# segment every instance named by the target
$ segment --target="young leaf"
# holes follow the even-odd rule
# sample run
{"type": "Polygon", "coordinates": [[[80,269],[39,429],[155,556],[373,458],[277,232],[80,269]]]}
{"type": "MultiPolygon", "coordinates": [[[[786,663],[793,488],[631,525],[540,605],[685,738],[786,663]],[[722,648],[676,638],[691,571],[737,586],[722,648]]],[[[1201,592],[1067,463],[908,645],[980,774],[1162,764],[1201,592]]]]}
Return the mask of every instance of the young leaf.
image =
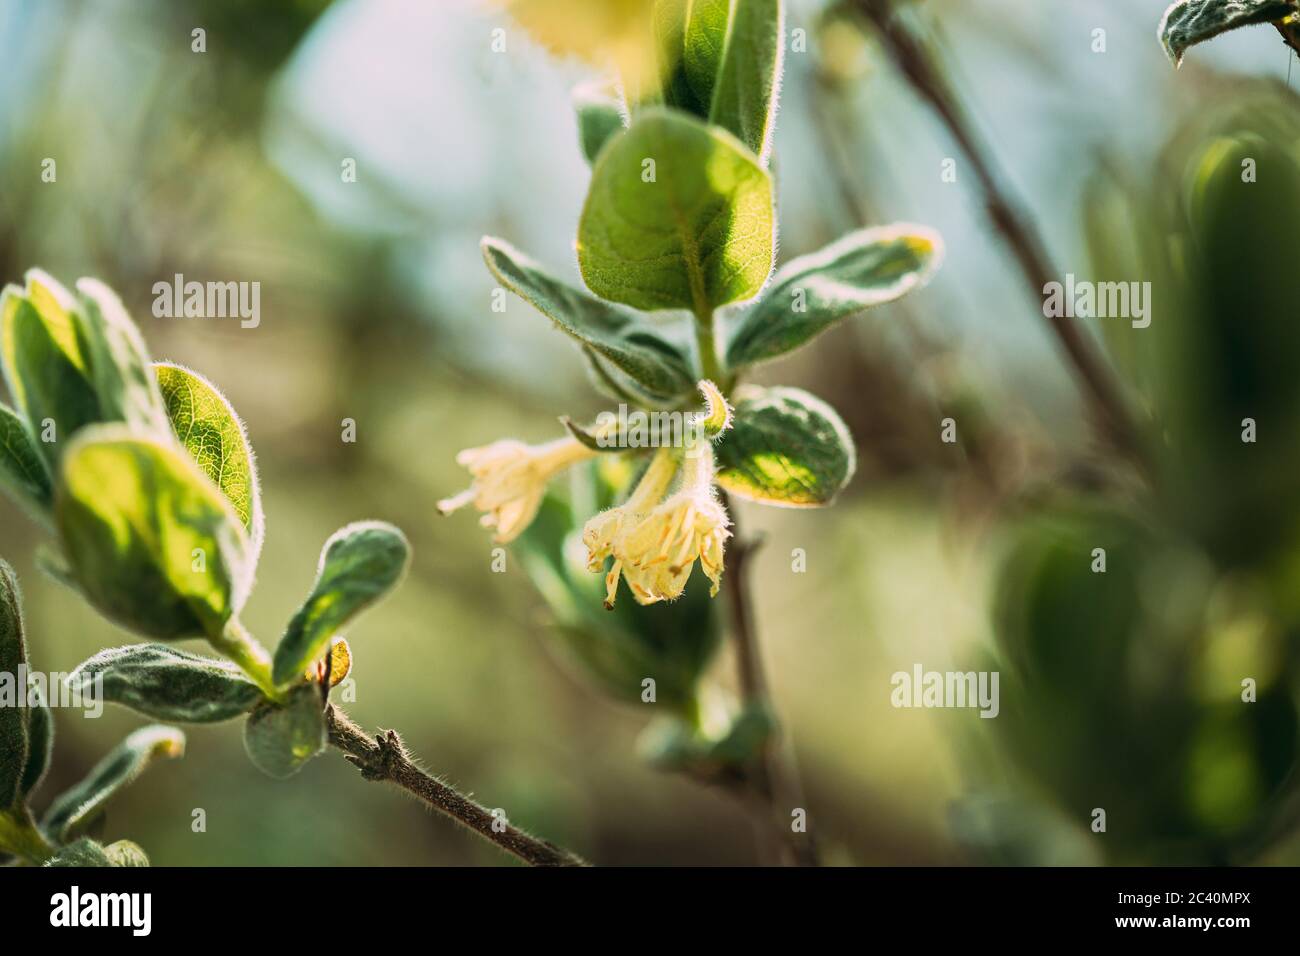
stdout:
{"type": "Polygon", "coordinates": [[[20,506],[34,515],[43,516],[48,515],[52,500],[52,484],[50,475],[27,425],[14,410],[0,402],[0,484],[20,506]]]}
{"type": "Polygon", "coordinates": [[[254,457],[243,424],[226,398],[210,381],[193,371],[171,363],[156,363],[153,367],[165,406],[165,413],[176,436],[207,477],[222,491],[250,535],[254,557],[260,552],[264,531],[264,518],[254,457]]]}
{"type": "Polygon", "coordinates": [[[158,757],[177,758],[184,754],[185,737],[182,732],[174,728],[152,725],[133,732],[95,767],[85,779],[55,799],[42,820],[42,829],[63,843],[78,835],[83,824],[87,824],[116,792],[133,781],[158,757]]]}
{"type": "Polygon", "coordinates": [[[592,82],[578,85],[571,93],[577,120],[580,145],[583,153],[589,164],[593,164],[602,147],[613,135],[624,127],[624,113],[621,96],[614,84],[606,82],[592,82]]]}
{"type": "MultiPolygon", "coordinates": [[[[784,42],[784,12],[781,0],[731,0],[731,14],[710,106],[709,121],[730,131],[766,164],[768,158],[781,74],[784,42]]],[[[707,64],[714,42],[713,37],[701,37],[697,42],[697,50],[707,64]]],[[[688,35],[688,65],[692,53],[688,35]]]]}
{"type": "Polygon", "coordinates": [[[147,350],[139,331],[117,295],[106,285],[96,279],[82,278],[76,284],[80,306],[74,314],[80,351],[90,366],[91,376],[99,401],[101,418],[106,421],[121,421],[138,428],[158,434],[166,434],[168,423],[161,395],[151,369],[147,350]]]}
{"type": "Polygon", "coordinates": [[[240,609],[251,585],[251,548],[242,526],[225,498],[180,448],[134,434],[119,426],[98,426],[75,438],[65,457],[63,479],[56,496],[55,517],[65,556],[83,594],[107,617],[134,631],[160,639],[219,635],[228,619],[240,609]]]}
{"type": "Polygon", "coordinates": [[[96,841],[89,838],[84,837],[59,849],[44,865],[50,867],[103,868],[117,865],[109,857],[104,847],[96,841]]]}
{"type": "MultiPolygon", "coordinates": [[[[0,559],[0,680],[12,680],[14,695],[23,697],[15,703],[25,703],[27,686],[20,678],[27,660],[20,592],[15,574],[8,564],[0,559]]],[[[15,806],[22,796],[22,784],[29,752],[29,733],[30,713],[26,706],[0,706],[0,811],[15,806]]]]}
{"type": "Polygon", "coordinates": [[[278,686],[300,679],[310,665],[324,655],[332,638],[340,628],[362,611],[384,597],[400,580],[409,562],[409,545],[400,530],[388,523],[368,521],[349,524],[333,534],[322,549],[316,581],[307,599],[291,620],[274,656],[273,678],[278,686]]]}
{"type": "Polygon", "coordinates": [[[110,864],[116,867],[150,867],[149,859],[140,846],[129,840],[120,840],[104,848],[104,853],[110,864]]]}
{"type": "Polygon", "coordinates": [[[1294,0],[1180,0],[1166,10],[1159,27],[1158,34],[1167,53],[1175,65],[1179,65],[1187,49],[1227,31],[1246,26],[1281,20],[1300,11],[1294,0]]]}
{"type": "Polygon", "coordinates": [[[652,325],[631,311],[599,300],[549,276],[540,265],[503,240],[486,237],[482,241],[482,249],[487,266],[502,284],[530,303],[554,322],[558,328],[596,353],[663,402],[692,389],[695,379],[689,359],[652,325]]]}
{"type": "Polygon", "coordinates": [[[249,758],[256,767],[270,776],[280,779],[287,778],[297,773],[305,763],[324,749],[326,744],[326,725],[323,711],[324,705],[319,685],[304,683],[293,688],[284,704],[262,703],[249,716],[244,727],[244,745],[249,758]]]}
{"type": "Polygon", "coordinates": [[[800,347],[841,320],[870,307],[892,301],[927,282],[942,262],[943,244],[938,234],[924,227],[908,224],[896,224],[857,231],[814,253],[794,259],[779,270],[759,300],[745,313],[730,335],[726,356],[728,366],[733,369],[776,357],[800,347]]]}
{"type": "Polygon", "coordinates": [[[631,128],[617,135],[600,155],[579,224],[578,259],[584,280],[595,295],[641,309],[689,309],[701,316],[726,303],[752,298],[758,293],[772,268],[775,223],[771,179],[753,154],[731,135],[681,112],[657,108],[640,113],[631,128]]]}
{"type": "Polygon", "coordinates": [[[77,340],[73,316],[75,307],[68,293],[36,269],[28,273],[28,293],[8,285],[0,298],[0,360],[10,392],[35,435],[53,439],[39,442],[36,447],[49,465],[54,466],[72,434],[84,426],[101,420],[99,404],[88,365],[77,340]]]}
{"type": "Polygon", "coordinates": [[[53,715],[42,693],[37,706],[29,708],[28,751],[20,785],[21,796],[25,798],[35,791],[43,780],[50,763],[53,748],[54,730],[53,715]]]}
{"type": "Polygon", "coordinates": [[[767,504],[796,507],[827,506],[851,478],[855,468],[855,447],[846,425],[829,405],[803,390],[786,387],[761,388],[749,385],[737,391],[733,426],[715,445],[718,484],[734,495],[767,504]]]}
{"type": "Polygon", "coordinates": [[[77,667],[67,679],[69,686],[89,691],[97,678],[102,678],[102,700],[126,706],[153,719],[189,723],[213,723],[233,718],[251,710],[264,696],[236,665],[227,661],[184,652],[162,644],[138,644],[100,651],[77,667]]]}

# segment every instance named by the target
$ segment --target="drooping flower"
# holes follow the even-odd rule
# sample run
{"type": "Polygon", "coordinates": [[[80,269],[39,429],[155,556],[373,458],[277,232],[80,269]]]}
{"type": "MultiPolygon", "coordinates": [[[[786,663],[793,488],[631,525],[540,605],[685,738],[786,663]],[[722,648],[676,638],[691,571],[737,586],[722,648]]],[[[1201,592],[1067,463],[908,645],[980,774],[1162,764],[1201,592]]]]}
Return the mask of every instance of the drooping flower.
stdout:
{"type": "Polygon", "coordinates": [[[464,492],[437,502],[439,513],[449,514],[471,503],[483,514],[479,522],[485,527],[495,528],[494,541],[507,544],[524,531],[536,516],[550,479],[563,470],[594,455],[593,451],[572,437],[564,437],[542,445],[533,446],[514,439],[499,440],[488,445],[461,451],[455,460],[470,471],[474,482],[464,492]]]}
{"type": "Polygon", "coordinates": [[[583,538],[589,549],[589,567],[598,571],[607,556],[615,559],[606,577],[606,607],[613,607],[620,574],[640,605],[675,599],[682,594],[697,559],[712,583],[711,595],[717,595],[723,568],[723,550],[730,522],[713,489],[714,462],[711,446],[704,440],[685,454],[677,490],[664,498],[679,465],[676,452],[661,448],[627,502],[594,517],[585,526],[583,538]]]}

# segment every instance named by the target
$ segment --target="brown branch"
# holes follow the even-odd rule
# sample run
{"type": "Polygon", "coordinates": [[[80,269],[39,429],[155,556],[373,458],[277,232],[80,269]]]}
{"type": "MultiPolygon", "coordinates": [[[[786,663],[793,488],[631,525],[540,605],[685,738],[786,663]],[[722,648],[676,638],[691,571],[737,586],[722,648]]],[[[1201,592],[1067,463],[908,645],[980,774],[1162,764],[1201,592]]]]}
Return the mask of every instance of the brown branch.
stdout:
{"type": "MultiPolygon", "coordinates": [[[[853,0],[853,7],[875,27],[884,46],[917,94],[933,108],[968,161],[982,190],[986,210],[992,222],[1010,248],[1035,298],[1041,298],[1045,285],[1056,280],[1056,271],[1052,268],[1044,244],[1008,184],[1004,182],[962,108],[959,99],[923,44],[895,14],[892,0],[853,0]]],[[[1116,446],[1141,466],[1146,456],[1127,407],[1093,343],[1066,317],[1043,315],[1094,408],[1102,428],[1116,446]]]]}
{"type": "MultiPolygon", "coordinates": [[[[806,807],[798,776],[781,755],[779,727],[767,740],[746,774],[744,782],[763,811],[770,819],[773,834],[779,838],[784,863],[802,866],[819,866],[819,859],[815,840],[810,832],[796,833],[791,828],[791,810],[806,807]]],[[[723,503],[732,519],[732,546],[728,549],[727,592],[741,695],[747,707],[773,710],[760,650],[754,629],[747,574],[748,560],[757,548],[758,542],[742,538],[736,527],[736,512],[724,494],[723,503]]]]}
{"type": "Polygon", "coordinates": [[[347,760],[358,768],[364,779],[389,782],[407,791],[432,808],[452,818],[530,865],[541,866],[587,866],[580,857],[550,842],[533,837],[419,768],[411,759],[394,730],[387,730],[372,738],[342,711],[331,705],[326,708],[329,743],[342,752],[347,760]]]}

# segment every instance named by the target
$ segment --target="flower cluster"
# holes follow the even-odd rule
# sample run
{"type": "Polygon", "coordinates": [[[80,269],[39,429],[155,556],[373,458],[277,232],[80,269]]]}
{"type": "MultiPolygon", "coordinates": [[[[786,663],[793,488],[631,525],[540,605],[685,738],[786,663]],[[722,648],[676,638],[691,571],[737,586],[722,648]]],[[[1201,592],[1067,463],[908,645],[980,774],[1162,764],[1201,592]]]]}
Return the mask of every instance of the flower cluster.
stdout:
{"type": "MultiPolygon", "coordinates": [[[[700,384],[709,404],[699,435],[684,446],[657,448],[626,501],[592,517],[583,528],[582,539],[588,550],[588,568],[598,574],[612,558],[606,577],[606,608],[614,607],[620,577],[625,580],[637,603],[645,605],[681,597],[697,560],[711,583],[710,595],[717,596],[724,565],[724,548],[731,524],[714,488],[715,462],[711,439],[730,425],[730,409],[711,383],[700,384]]],[[[510,438],[460,452],[456,460],[474,476],[470,488],[436,505],[444,516],[472,503],[482,514],[481,525],[495,529],[498,544],[516,539],[536,517],[550,480],[564,470],[598,453],[577,437],[567,437],[534,447],[510,438]]]]}

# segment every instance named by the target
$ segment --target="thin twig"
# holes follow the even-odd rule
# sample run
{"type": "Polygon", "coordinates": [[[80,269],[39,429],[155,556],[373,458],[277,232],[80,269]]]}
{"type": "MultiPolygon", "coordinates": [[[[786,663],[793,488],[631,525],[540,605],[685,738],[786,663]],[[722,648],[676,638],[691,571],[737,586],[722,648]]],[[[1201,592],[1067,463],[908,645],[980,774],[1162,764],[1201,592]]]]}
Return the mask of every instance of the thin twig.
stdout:
{"type": "Polygon", "coordinates": [[[550,842],[533,837],[419,768],[411,759],[394,730],[387,730],[372,738],[337,707],[330,705],[326,709],[329,743],[344,753],[346,759],[359,768],[364,779],[390,782],[407,791],[434,809],[452,818],[527,863],[536,866],[587,866],[580,857],[550,842]]]}
{"type": "MultiPolygon", "coordinates": [[[[801,866],[818,866],[819,860],[815,840],[810,832],[797,833],[792,829],[790,813],[798,807],[807,810],[799,778],[783,757],[779,744],[779,733],[774,733],[764,744],[747,775],[745,782],[770,818],[773,831],[778,837],[785,862],[801,866]]],[[[741,695],[747,707],[772,709],[761,653],[754,630],[747,575],[748,559],[754,552],[758,544],[741,537],[736,527],[736,512],[724,494],[723,503],[732,519],[733,542],[728,551],[728,569],[725,588],[727,592],[741,695]]]]}
{"type": "MultiPolygon", "coordinates": [[[[1041,297],[1045,286],[1056,280],[1043,242],[977,136],[956,95],[926,48],[894,13],[892,0],[854,0],[854,7],[874,26],[893,60],[915,90],[935,110],[966,157],[980,185],[988,215],[1012,251],[1035,298],[1041,297]]],[[[1143,448],[1127,408],[1107,368],[1090,340],[1065,317],[1043,314],[1097,412],[1099,422],[1113,443],[1140,465],[1144,462],[1143,448]]]]}

